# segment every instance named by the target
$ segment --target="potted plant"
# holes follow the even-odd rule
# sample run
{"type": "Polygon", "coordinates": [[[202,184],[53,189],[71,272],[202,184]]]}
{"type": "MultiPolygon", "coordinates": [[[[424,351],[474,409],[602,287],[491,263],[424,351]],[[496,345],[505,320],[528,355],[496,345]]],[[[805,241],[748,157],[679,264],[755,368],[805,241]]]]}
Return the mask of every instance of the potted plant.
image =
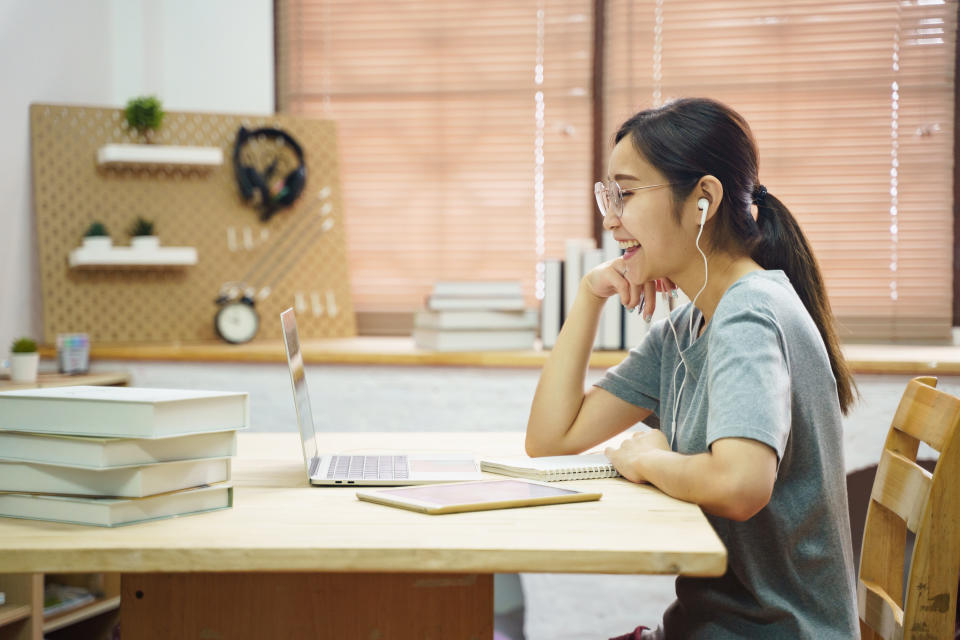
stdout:
{"type": "Polygon", "coordinates": [[[37,352],[37,344],[32,338],[22,337],[13,342],[11,348],[10,368],[11,372],[11,380],[16,383],[28,383],[35,382],[37,378],[39,355],[37,352]]]}
{"type": "Polygon", "coordinates": [[[112,245],[112,241],[104,224],[98,221],[94,221],[89,226],[83,238],[83,247],[87,249],[100,250],[109,250],[112,245]]]}
{"type": "Polygon", "coordinates": [[[160,128],[165,114],[160,100],[154,96],[141,96],[135,98],[131,98],[127,103],[124,113],[128,125],[144,138],[147,143],[151,143],[154,132],[160,128]]]}
{"type": "Polygon", "coordinates": [[[159,247],[159,238],[154,235],[154,222],[138,216],[130,230],[131,240],[131,244],[134,248],[141,249],[155,249],[159,247]]]}

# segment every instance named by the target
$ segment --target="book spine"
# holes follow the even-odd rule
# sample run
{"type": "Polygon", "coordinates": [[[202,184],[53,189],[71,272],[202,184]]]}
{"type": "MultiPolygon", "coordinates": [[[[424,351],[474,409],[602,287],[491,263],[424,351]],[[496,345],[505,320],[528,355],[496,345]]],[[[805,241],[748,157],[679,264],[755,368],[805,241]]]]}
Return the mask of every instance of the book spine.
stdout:
{"type": "MultiPolygon", "coordinates": [[[[618,350],[623,348],[623,319],[624,309],[619,295],[615,294],[610,296],[604,305],[601,317],[601,323],[603,328],[602,335],[601,348],[608,350],[618,350]]],[[[610,232],[603,235],[603,261],[607,262],[617,259],[623,253],[610,232]]]]}
{"type": "MultiPolygon", "coordinates": [[[[603,249],[590,248],[584,251],[582,257],[582,265],[581,278],[603,262],[603,249]]],[[[602,348],[605,341],[604,329],[606,324],[601,320],[597,326],[596,332],[592,349],[597,350],[602,348]]],[[[579,289],[579,278],[577,284],[579,289]]]]}
{"type": "Polygon", "coordinates": [[[564,318],[568,317],[572,308],[583,274],[583,252],[596,246],[592,239],[567,239],[565,246],[564,277],[564,318]]]}
{"type": "Polygon", "coordinates": [[[541,305],[541,337],[543,346],[546,350],[553,348],[559,333],[563,318],[563,276],[564,262],[560,260],[545,260],[544,265],[544,295],[541,305]]]}

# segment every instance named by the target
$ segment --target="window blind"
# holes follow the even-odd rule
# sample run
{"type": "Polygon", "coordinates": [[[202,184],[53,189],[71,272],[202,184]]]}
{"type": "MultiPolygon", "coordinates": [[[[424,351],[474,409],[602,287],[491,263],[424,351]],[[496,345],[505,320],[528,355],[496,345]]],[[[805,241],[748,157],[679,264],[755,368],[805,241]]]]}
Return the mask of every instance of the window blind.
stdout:
{"type": "Polygon", "coordinates": [[[610,141],[618,125],[639,109],[659,104],[672,97],[711,96],[729,104],[749,121],[760,148],[760,181],[789,207],[802,225],[818,257],[843,340],[949,340],[952,313],[954,84],[957,3],[932,0],[885,2],[767,1],[607,0],[604,125],[610,141]]]}
{"type": "Polygon", "coordinates": [[[437,279],[523,279],[528,305],[536,306],[537,262],[563,255],[565,238],[591,235],[589,166],[591,155],[590,83],[592,35],[592,2],[581,0],[510,0],[425,2],[354,0],[281,0],[277,2],[278,106],[285,113],[335,120],[338,127],[340,167],[354,304],[358,312],[404,312],[419,309],[437,279]]]}

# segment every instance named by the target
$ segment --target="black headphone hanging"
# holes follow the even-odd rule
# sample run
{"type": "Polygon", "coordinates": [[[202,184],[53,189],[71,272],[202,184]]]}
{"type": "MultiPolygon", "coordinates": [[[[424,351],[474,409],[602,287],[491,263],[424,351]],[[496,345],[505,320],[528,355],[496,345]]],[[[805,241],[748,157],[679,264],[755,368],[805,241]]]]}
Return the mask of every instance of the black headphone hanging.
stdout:
{"type": "Polygon", "coordinates": [[[241,126],[237,132],[233,156],[234,169],[241,195],[245,201],[251,202],[259,192],[260,197],[257,205],[260,211],[261,220],[266,221],[278,210],[292,205],[303,191],[306,180],[306,168],[303,150],[299,143],[290,135],[281,129],[267,127],[249,130],[241,126]],[[248,141],[261,136],[284,141],[296,154],[299,165],[284,178],[279,190],[272,192],[269,184],[277,165],[277,158],[268,166],[263,174],[254,167],[241,162],[241,150],[248,141]]]}

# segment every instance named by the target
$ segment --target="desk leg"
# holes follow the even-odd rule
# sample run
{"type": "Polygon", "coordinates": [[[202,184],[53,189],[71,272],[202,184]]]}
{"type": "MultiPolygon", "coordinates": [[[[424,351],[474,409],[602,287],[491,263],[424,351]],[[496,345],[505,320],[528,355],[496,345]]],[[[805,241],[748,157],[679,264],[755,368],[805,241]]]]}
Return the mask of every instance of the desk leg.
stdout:
{"type": "Polygon", "coordinates": [[[303,573],[183,573],[179,574],[126,574],[122,575],[121,628],[124,640],[187,638],[229,639],[242,638],[285,638],[389,640],[394,638],[488,640],[493,637],[493,577],[489,574],[395,574],[303,573]]]}

